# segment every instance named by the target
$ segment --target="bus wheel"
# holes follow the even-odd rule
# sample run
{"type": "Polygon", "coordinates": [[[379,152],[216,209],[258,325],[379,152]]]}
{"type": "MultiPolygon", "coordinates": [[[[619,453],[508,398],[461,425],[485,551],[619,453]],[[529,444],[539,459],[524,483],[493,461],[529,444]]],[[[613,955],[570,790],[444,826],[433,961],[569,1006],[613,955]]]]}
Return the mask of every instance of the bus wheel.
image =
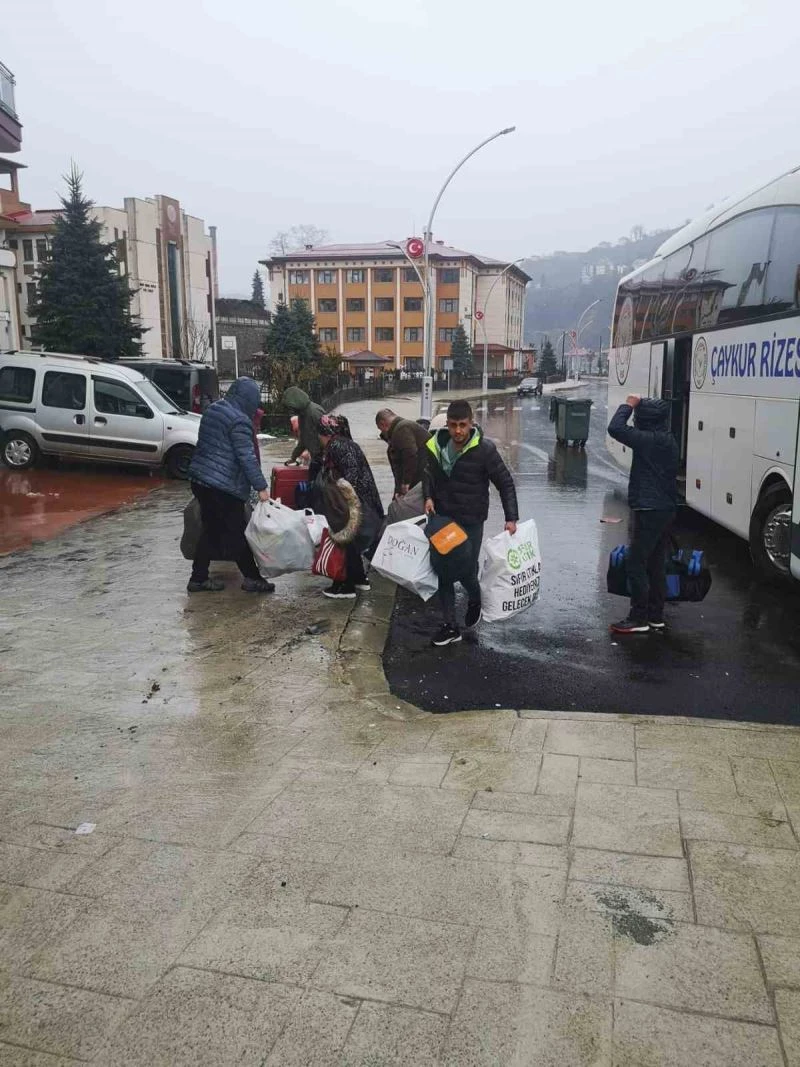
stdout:
{"type": "Polygon", "coordinates": [[[792,495],[787,486],[775,484],[762,493],[756,505],[751,519],[749,538],[751,555],[756,568],[766,577],[785,581],[790,579],[790,560],[792,495]]]}

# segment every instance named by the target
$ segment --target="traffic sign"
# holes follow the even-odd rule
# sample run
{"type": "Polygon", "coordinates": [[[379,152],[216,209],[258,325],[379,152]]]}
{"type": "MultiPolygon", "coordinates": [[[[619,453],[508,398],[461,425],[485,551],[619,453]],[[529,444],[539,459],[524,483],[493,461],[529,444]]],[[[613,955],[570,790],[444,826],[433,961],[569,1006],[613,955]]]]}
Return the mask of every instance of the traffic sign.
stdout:
{"type": "Polygon", "coordinates": [[[422,257],[424,253],[424,244],[422,240],[418,238],[411,238],[406,243],[406,252],[411,259],[418,259],[422,257]]]}
{"type": "Polygon", "coordinates": [[[484,318],[484,312],[479,310],[475,312],[475,318],[480,321],[484,318]]]}

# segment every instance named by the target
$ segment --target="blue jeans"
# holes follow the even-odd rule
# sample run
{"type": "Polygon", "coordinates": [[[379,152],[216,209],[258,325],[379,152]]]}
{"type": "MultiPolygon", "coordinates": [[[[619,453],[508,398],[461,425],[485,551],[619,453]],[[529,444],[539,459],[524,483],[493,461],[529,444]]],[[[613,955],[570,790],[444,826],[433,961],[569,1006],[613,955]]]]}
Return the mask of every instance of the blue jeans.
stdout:
{"type": "MultiPolygon", "coordinates": [[[[462,578],[460,583],[465,590],[470,603],[480,602],[481,597],[478,579],[478,569],[483,533],[483,523],[467,525],[463,523],[458,523],[466,533],[473,552],[473,559],[469,572],[462,578]]],[[[438,593],[445,624],[455,626],[456,622],[455,599],[455,583],[440,576],[439,580],[438,593]]]]}

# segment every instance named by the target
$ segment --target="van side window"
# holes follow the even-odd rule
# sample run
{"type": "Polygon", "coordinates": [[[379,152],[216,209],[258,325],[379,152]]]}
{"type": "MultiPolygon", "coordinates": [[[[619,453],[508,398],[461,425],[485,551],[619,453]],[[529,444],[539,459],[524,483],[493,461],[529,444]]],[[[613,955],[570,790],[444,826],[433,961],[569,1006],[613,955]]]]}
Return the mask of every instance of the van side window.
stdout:
{"type": "Polygon", "coordinates": [[[59,371],[50,371],[45,373],[42,391],[42,405],[49,407],[62,408],[70,410],[83,410],[86,402],[86,376],[59,371]]]}
{"type": "Polygon", "coordinates": [[[153,373],[153,381],[180,407],[188,410],[191,403],[190,384],[190,373],[187,369],[180,367],[157,367],[153,373]]]}
{"type": "Polygon", "coordinates": [[[33,397],[35,382],[35,370],[28,368],[7,365],[0,367],[0,400],[15,403],[30,403],[33,397]]]}
{"type": "Polygon", "coordinates": [[[109,379],[93,378],[93,385],[95,410],[100,413],[136,417],[152,418],[152,412],[143,399],[132,389],[123,383],[109,379]]]}

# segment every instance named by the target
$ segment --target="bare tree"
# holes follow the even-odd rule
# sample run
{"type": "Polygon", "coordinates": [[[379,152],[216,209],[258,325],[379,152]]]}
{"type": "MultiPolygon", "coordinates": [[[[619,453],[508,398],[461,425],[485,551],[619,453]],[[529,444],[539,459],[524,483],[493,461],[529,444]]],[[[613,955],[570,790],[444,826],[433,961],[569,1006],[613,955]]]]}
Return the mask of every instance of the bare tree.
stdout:
{"type": "Polygon", "coordinates": [[[198,320],[188,319],[181,335],[181,357],[188,360],[203,362],[211,362],[211,353],[210,322],[206,323],[198,320]]]}
{"type": "Polygon", "coordinates": [[[643,239],[646,236],[644,228],[641,224],[637,224],[630,230],[630,236],[632,241],[637,242],[643,239]]]}
{"type": "Polygon", "coordinates": [[[271,253],[284,256],[290,252],[304,249],[307,245],[316,246],[324,243],[328,237],[328,231],[312,224],[298,224],[284,231],[279,231],[271,241],[269,246],[271,253]]]}

